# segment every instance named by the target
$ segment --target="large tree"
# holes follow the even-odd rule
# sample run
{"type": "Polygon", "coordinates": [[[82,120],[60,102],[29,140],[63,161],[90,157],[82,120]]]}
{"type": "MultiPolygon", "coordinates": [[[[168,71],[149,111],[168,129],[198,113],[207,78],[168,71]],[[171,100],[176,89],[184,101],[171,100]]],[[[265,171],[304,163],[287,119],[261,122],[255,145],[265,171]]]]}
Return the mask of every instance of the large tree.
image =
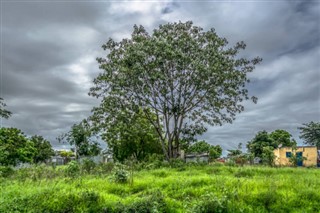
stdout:
{"type": "Polygon", "coordinates": [[[11,115],[12,113],[9,111],[5,109],[6,105],[3,101],[3,98],[0,97],[0,117],[2,117],[8,119],[11,115]]]}
{"type": "Polygon", "coordinates": [[[311,121],[311,122],[303,124],[303,126],[297,128],[300,130],[300,138],[303,139],[305,144],[314,145],[312,146],[317,146],[318,149],[320,149],[320,122],[315,122],[311,121]]]}
{"type": "Polygon", "coordinates": [[[111,39],[101,47],[108,52],[107,58],[97,58],[103,72],[94,80],[95,86],[91,88],[89,94],[102,99],[100,110],[102,119],[111,115],[111,108],[124,108],[135,105],[142,108],[145,115],[158,133],[164,153],[168,159],[177,157],[179,148],[179,139],[184,129],[189,129],[190,125],[201,129],[204,124],[215,125],[220,125],[225,122],[231,123],[236,114],[244,110],[241,102],[251,98],[255,103],[257,98],[248,96],[246,85],[249,81],[247,73],[252,72],[255,65],[262,60],[258,57],[251,60],[237,57],[239,51],[246,48],[245,42],[239,42],[233,47],[228,46],[227,40],[218,36],[214,29],[205,32],[201,27],[193,26],[192,21],[185,22],[162,24],[149,35],[143,26],[135,26],[130,38],[117,42],[111,39]],[[152,117],[153,113],[157,118],[155,122],[152,117]],[[105,104],[109,102],[115,105],[105,104]]]}

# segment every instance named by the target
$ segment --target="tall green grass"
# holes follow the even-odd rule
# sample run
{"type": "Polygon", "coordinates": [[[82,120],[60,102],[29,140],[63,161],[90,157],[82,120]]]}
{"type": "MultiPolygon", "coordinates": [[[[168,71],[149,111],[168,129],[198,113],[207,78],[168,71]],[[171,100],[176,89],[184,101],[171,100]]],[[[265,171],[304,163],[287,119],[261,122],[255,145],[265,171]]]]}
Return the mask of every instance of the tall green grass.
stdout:
{"type": "Polygon", "coordinates": [[[26,177],[22,178],[20,174],[28,171],[19,171],[9,178],[2,178],[0,184],[1,189],[0,196],[0,212],[273,212],[320,212],[320,170],[303,168],[275,168],[250,166],[234,167],[215,165],[198,166],[194,165],[175,168],[162,168],[150,170],[133,171],[133,182],[127,183],[118,183],[110,180],[110,169],[103,172],[91,174],[87,173],[70,177],[62,175],[64,168],[53,169],[43,168],[48,170],[45,174],[26,177]]]}

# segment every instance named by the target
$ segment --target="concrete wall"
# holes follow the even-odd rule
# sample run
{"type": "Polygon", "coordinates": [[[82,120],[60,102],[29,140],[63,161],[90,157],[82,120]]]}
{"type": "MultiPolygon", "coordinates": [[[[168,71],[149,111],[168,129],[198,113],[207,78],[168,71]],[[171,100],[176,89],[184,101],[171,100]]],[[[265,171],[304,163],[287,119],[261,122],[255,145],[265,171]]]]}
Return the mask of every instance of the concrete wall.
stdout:
{"type": "Polygon", "coordinates": [[[186,163],[191,162],[208,162],[209,160],[209,155],[205,154],[199,154],[197,155],[186,155],[185,158],[186,163]]]}
{"type": "Polygon", "coordinates": [[[279,148],[274,150],[275,158],[275,163],[276,165],[287,166],[291,165],[291,164],[288,157],[286,155],[287,152],[290,152],[294,154],[297,152],[302,152],[302,156],[308,159],[304,160],[303,161],[303,166],[316,166],[317,164],[317,159],[318,155],[317,151],[317,147],[313,146],[300,146],[295,150],[290,147],[285,147],[279,148]]]}

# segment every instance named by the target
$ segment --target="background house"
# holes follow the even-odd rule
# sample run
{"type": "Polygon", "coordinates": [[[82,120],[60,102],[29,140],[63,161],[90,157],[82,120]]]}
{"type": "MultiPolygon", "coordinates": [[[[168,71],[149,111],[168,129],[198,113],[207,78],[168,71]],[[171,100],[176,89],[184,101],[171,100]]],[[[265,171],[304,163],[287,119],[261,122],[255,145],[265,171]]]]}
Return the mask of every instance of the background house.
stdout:
{"type": "Polygon", "coordinates": [[[195,153],[193,154],[186,154],[185,157],[185,161],[186,163],[191,162],[203,162],[208,163],[209,161],[209,153],[203,153],[197,154],[199,153],[195,153]]]}
{"type": "Polygon", "coordinates": [[[278,148],[274,150],[275,160],[275,165],[284,166],[292,165],[291,161],[290,163],[290,158],[294,156],[296,156],[300,158],[297,163],[297,166],[317,166],[318,155],[318,151],[316,146],[297,146],[295,149],[291,147],[284,147],[278,148]]]}

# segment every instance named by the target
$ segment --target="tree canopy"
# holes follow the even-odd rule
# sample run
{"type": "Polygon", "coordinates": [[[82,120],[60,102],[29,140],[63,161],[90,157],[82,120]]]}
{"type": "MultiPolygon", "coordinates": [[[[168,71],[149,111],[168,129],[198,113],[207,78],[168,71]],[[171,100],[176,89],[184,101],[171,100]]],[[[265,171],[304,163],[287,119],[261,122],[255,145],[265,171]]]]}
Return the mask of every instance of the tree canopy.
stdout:
{"type": "Polygon", "coordinates": [[[280,146],[285,147],[291,147],[296,146],[296,142],[292,137],[292,135],[288,132],[284,130],[276,130],[270,133],[270,134],[266,131],[264,130],[259,132],[258,132],[254,138],[249,142],[247,143],[247,147],[250,153],[254,154],[255,157],[259,157],[261,158],[264,156],[270,156],[270,150],[272,150],[279,147],[280,146]]]}
{"type": "Polygon", "coordinates": [[[50,142],[45,139],[41,136],[33,136],[29,139],[20,129],[14,128],[0,128],[0,165],[4,165],[6,166],[10,165],[14,166],[20,163],[37,163],[44,162],[52,156],[54,155],[54,152],[50,143],[50,142]]]}
{"type": "Polygon", "coordinates": [[[44,162],[52,156],[54,156],[54,151],[49,141],[45,139],[41,136],[35,135],[30,138],[31,143],[32,142],[35,149],[35,151],[33,161],[35,163],[39,163],[44,162]]]}
{"type": "Polygon", "coordinates": [[[0,128],[0,165],[4,165],[6,166],[11,165],[16,166],[19,162],[24,163],[29,162],[27,163],[32,163],[35,152],[36,151],[33,144],[24,134],[21,130],[14,128],[0,128]]]}
{"type": "Polygon", "coordinates": [[[247,75],[262,60],[258,57],[251,60],[237,57],[239,51],[245,49],[245,42],[239,42],[233,47],[228,47],[226,39],[218,36],[214,29],[205,32],[201,27],[194,26],[192,22],[183,22],[160,25],[150,36],[143,26],[135,26],[130,38],[117,42],[110,38],[108,42],[101,47],[108,53],[107,58],[97,58],[102,71],[94,81],[95,86],[91,88],[89,94],[102,99],[101,105],[94,110],[100,113],[100,120],[112,116],[113,109],[125,109],[134,106],[142,108],[143,112],[156,131],[161,142],[162,148],[167,159],[177,157],[180,144],[180,138],[185,129],[203,129],[204,124],[215,125],[220,125],[225,122],[231,123],[236,114],[244,110],[242,102],[251,98],[255,103],[257,98],[249,96],[246,86],[249,81],[247,75]],[[155,113],[156,120],[152,119],[155,113]]]}
{"type": "Polygon", "coordinates": [[[94,156],[100,153],[101,150],[100,145],[97,141],[93,141],[91,137],[92,133],[91,128],[86,120],[84,120],[78,124],[74,124],[71,128],[70,131],[59,136],[57,140],[62,141],[66,140],[66,142],[75,147],[75,149],[76,157],[85,156],[94,156]]]}
{"type": "Polygon", "coordinates": [[[192,144],[186,151],[190,153],[199,153],[197,154],[204,153],[208,153],[211,160],[216,159],[220,157],[222,153],[222,149],[220,145],[216,145],[216,146],[210,144],[205,141],[201,140],[203,141],[198,141],[192,144]]]}
{"type": "Polygon", "coordinates": [[[6,105],[3,101],[3,98],[0,97],[0,117],[2,117],[6,119],[8,119],[11,115],[12,113],[9,111],[5,109],[6,105]]]}
{"type": "Polygon", "coordinates": [[[284,147],[291,147],[296,145],[296,141],[293,139],[291,134],[285,130],[278,129],[270,133],[269,136],[274,142],[276,146],[282,145],[280,146],[284,147]]]}
{"type": "MultiPolygon", "coordinates": [[[[141,109],[134,113],[129,110],[120,110],[116,109],[118,113],[115,112],[111,120],[104,120],[100,122],[100,128],[105,129],[101,135],[102,139],[107,142],[108,147],[113,154],[113,156],[116,160],[123,161],[129,158],[133,157],[139,161],[144,160],[148,155],[155,154],[160,154],[162,153],[160,141],[156,131],[151,124],[141,109]]],[[[155,120],[155,115],[153,115],[155,120]]]]}
{"type": "Polygon", "coordinates": [[[297,128],[300,130],[300,138],[303,139],[305,144],[314,145],[312,146],[317,146],[318,149],[320,149],[320,122],[315,122],[311,121],[311,122],[303,124],[303,126],[297,128]]]}

